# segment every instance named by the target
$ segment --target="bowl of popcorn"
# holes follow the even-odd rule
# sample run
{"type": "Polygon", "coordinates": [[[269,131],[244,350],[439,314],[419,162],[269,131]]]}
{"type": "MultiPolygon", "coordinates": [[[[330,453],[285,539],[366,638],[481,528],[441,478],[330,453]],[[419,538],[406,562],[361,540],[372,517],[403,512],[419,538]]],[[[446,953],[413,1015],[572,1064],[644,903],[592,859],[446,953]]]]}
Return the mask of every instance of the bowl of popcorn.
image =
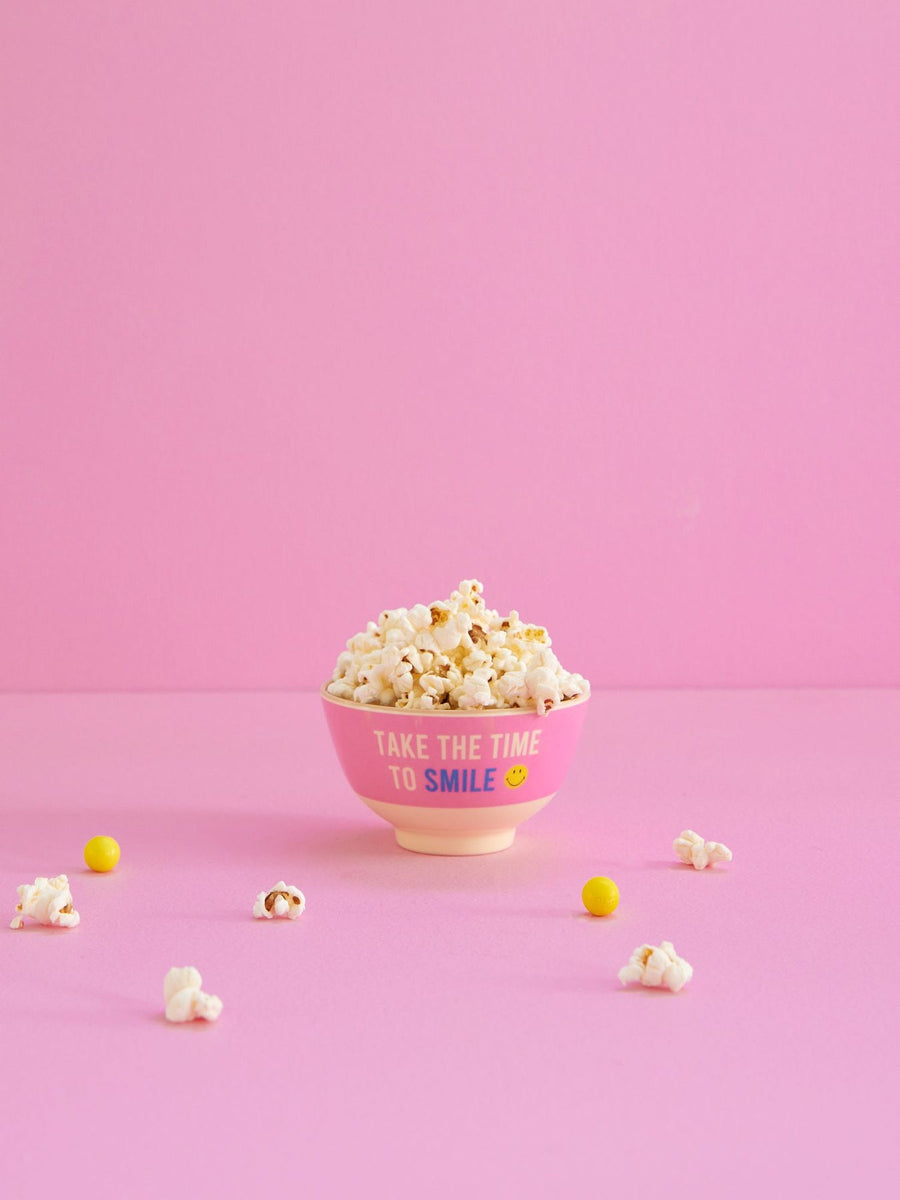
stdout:
{"type": "Polygon", "coordinates": [[[394,827],[397,843],[405,849],[439,855],[473,855],[500,851],[512,845],[517,827],[550,802],[565,778],[581,732],[590,691],[588,680],[561,667],[545,628],[523,622],[515,610],[505,617],[486,607],[479,580],[464,580],[447,600],[384,611],[351,639],[321,693],[331,738],[350,787],[367,806],[394,827]]]}

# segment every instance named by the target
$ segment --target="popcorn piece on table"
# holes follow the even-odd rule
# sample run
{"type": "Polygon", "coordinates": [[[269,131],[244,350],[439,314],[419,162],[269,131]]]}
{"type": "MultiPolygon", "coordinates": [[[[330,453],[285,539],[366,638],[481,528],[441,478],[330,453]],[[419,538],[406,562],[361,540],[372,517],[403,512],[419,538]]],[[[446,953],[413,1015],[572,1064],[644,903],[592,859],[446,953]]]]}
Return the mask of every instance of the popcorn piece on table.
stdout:
{"type": "Polygon", "coordinates": [[[679,859],[699,870],[720,861],[731,861],[733,856],[729,848],[720,842],[705,841],[702,837],[693,831],[689,829],[683,831],[673,843],[673,848],[679,859]]]}
{"type": "Polygon", "coordinates": [[[637,981],[646,987],[664,987],[676,993],[690,980],[693,973],[691,965],[678,956],[672,943],[664,940],[659,947],[645,944],[635,949],[628,964],[619,971],[618,977],[623,986],[637,981]]]}
{"type": "Polygon", "coordinates": [[[53,878],[37,877],[34,884],[22,884],[17,889],[19,899],[10,928],[16,929],[22,926],[24,917],[29,917],[40,924],[73,927],[79,924],[80,916],[73,906],[73,900],[66,875],[62,874],[53,878]]]}
{"type": "Polygon", "coordinates": [[[194,967],[173,967],[168,971],[164,982],[165,1016],[170,1022],[181,1023],[200,1018],[214,1022],[222,1012],[223,1004],[218,996],[206,994],[200,990],[202,981],[199,971],[194,967]]]}
{"type": "Polygon", "coordinates": [[[279,880],[268,893],[264,892],[259,893],[253,907],[253,916],[257,918],[272,919],[276,917],[285,917],[291,920],[296,920],[304,912],[306,904],[304,894],[296,887],[279,880]]]}

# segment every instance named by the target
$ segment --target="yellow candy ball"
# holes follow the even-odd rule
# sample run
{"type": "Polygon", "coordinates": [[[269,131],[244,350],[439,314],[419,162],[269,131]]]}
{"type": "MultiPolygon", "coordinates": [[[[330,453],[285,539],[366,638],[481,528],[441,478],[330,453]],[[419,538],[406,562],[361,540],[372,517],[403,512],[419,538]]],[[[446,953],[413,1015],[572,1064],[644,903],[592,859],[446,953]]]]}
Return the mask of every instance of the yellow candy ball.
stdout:
{"type": "Polygon", "coordinates": [[[619,902],[619,890],[614,881],[606,877],[593,877],[586,882],[582,890],[582,900],[587,911],[596,916],[606,916],[615,911],[619,902]]]}
{"type": "Polygon", "coordinates": [[[120,847],[113,837],[103,836],[97,836],[90,839],[84,847],[84,861],[91,870],[102,873],[112,870],[118,862],[120,857],[120,847]]]}

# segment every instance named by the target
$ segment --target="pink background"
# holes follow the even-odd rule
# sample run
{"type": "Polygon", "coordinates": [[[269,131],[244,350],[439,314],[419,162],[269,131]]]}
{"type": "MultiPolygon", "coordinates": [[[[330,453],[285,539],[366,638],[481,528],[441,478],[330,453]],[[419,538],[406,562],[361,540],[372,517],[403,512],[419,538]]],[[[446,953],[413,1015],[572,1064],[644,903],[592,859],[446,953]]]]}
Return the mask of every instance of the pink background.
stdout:
{"type": "Polygon", "coordinates": [[[68,872],[81,923],[75,930],[0,927],[0,1187],[4,1200],[56,1195],[86,1200],[279,1197],[392,1200],[618,1197],[750,1200],[894,1195],[898,1117],[897,955],[900,691],[724,691],[595,693],[574,767],[556,799],[521,829],[511,850],[474,859],[410,855],[348,789],[330,746],[316,694],[0,696],[0,918],[10,919],[17,885],[38,871],[68,872]],[[693,966],[694,978],[678,995],[621,987],[615,976],[638,944],[668,938],[693,966]],[[162,981],[169,966],[195,964],[226,1006],[216,1026],[168,1026],[163,1017],[162,981]],[[670,842],[686,824],[731,846],[735,861],[700,873],[675,861],[670,842]],[[298,923],[253,921],[254,896],[284,878],[306,892],[308,909],[298,923]],[[595,873],[615,878],[622,900],[613,918],[591,919],[580,906],[581,885],[595,873]],[[119,838],[123,858],[111,876],[92,875],[80,865],[83,842],[100,831],[119,838]]]}
{"type": "Polygon", "coordinates": [[[0,689],[313,688],[329,673],[344,639],[383,607],[434,599],[471,574],[485,580],[489,603],[548,624],[564,663],[604,685],[900,684],[898,497],[898,126],[900,5],[844,2],[396,3],[29,3],[0,10],[0,689]]]}
{"type": "Polygon", "coordinates": [[[0,1195],[96,1197],[477,1197],[887,1195],[896,1176],[898,821],[900,685],[900,350],[899,4],[800,0],[390,3],[159,0],[128,4],[32,1],[0,5],[0,692],[96,692],[92,695],[0,694],[0,902],[38,873],[69,872],[82,923],[76,930],[0,929],[0,1195]],[[562,660],[596,684],[574,765],[557,798],[499,855],[453,860],[409,855],[349,791],[329,741],[316,689],[348,636],[383,607],[435,599],[472,574],[484,579],[490,604],[548,624],[562,660]],[[679,996],[619,988],[615,974],[638,943],[669,938],[696,968],[679,996]],[[164,973],[189,962],[226,1004],[218,1025],[175,1028],[161,1018],[164,973]],[[735,862],[700,874],[672,861],[671,841],[686,825],[731,844],[735,862]],[[309,908],[298,925],[252,921],[253,897],[282,877],[305,889],[309,908]],[[616,878],[623,903],[608,921],[581,912],[580,887],[594,873],[616,878]],[[103,878],[80,866],[83,842],[101,832],[121,840],[122,864],[103,878]],[[820,685],[820,691],[600,691],[600,687],[820,685]]]}

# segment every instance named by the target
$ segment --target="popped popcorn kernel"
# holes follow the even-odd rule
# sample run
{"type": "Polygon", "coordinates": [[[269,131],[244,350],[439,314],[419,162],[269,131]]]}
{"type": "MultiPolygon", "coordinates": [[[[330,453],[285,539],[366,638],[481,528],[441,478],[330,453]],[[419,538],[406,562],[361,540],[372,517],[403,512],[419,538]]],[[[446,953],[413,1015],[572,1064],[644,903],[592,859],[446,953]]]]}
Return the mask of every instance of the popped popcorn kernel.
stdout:
{"type": "Polygon", "coordinates": [[[296,921],[304,911],[306,906],[304,894],[297,888],[292,885],[288,885],[282,880],[277,883],[267,892],[259,892],[253,907],[253,917],[262,919],[285,918],[296,921]]]}
{"type": "Polygon", "coordinates": [[[479,579],[463,580],[447,599],[382,612],[377,622],[369,621],[366,631],[352,636],[339,656],[327,692],[339,699],[364,704],[425,711],[500,708],[533,708],[540,716],[565,700],[588,694],[591,686],[583,676],[565,671],[551,648],[551,637],[543,626],[523,623],[516,609],[504,618],[485,605],[479,579]]]}
{"type": "Polygon", "coordinates": [[[701,870],[720,861],[731,861],[733,856],[731,850],[720,842],[705,841],[702,837],[693,831],[689,829],[683,831],[673,843],[673,850],[680,860],[692,866],[697,870],[701,870]]]}
{"type": "Polygon", "coordinates": [[[19,900],[9,928],[16,929],[22,927],[25,917],[29,917],[37,923],[65,927],[73,927],[79,924],[80,915],[74,908],[73,900],[66,875],[62,874],[52,878],[38,876],[33,884],[22,884],[17,889],[19,900]]]}
{"type": "Polygon", "coordinates": [[[174,967],[169,970],[164,981],[165,1017],[172,1023],[182,1023],[199,1018],[209,1021],[217,1020],[224,1005],[218,996],[208,994],[201,991],[202,978],[199,971],[194,967],[187,966],[182,968],[174,967]]]}
{"type": "Polygon", "coordinates": [[[693,969],[687,961],[677,955],[673,943],[664,940],[658,947],[647,944],[638,947],[633,951],[629,963],[618,972],[618,977],[623,986],[635,981],[646,987],[658,987],[667,988],[673,992],[678,992],[692,977],[693,969]]]}

